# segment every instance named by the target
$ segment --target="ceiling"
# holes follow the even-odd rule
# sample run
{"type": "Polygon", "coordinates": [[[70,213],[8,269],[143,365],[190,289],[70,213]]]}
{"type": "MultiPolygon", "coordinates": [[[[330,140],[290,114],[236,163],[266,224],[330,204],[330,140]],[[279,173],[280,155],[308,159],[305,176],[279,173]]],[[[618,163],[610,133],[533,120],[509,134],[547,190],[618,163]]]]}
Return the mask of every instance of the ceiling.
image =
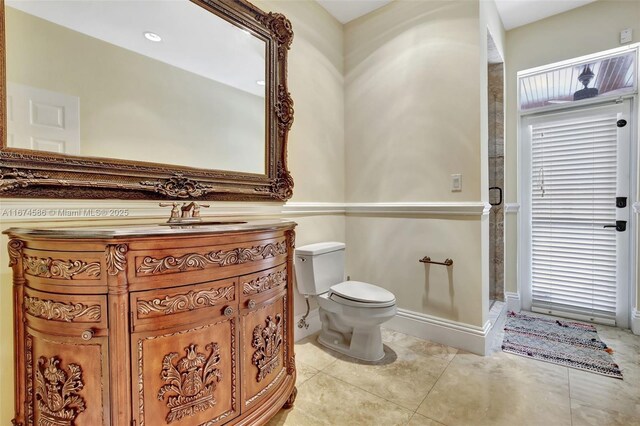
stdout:
{"type": "Polygon", "coordinates": [[[38,1],[8,0],[6,4],[34,16],[179,68],[259,96],[264,97],[264,86],[258,85],[257,81],[265,80],[264,66],[266,47],[264,42],[191,2],[130,0],[124,1],[85,0],[42,0],[38,1]],[[144,34],[147,30],[162,36],[162,41],[155,43],[145,39],[144,34]]]}
{"type": "Polygon", "coordinates": [[[324,8],[340,22],[345,24],[359,17],[369,13],[390,3],[393,0],[317,0],[320,5],[324,8]]]}
{"type": "MultiPolygon", "coordinates": [[[[585,5],[596,0],[494,0],[506,30],[512,29],[530,23],[585,5]]],[[[339,21],[344,24],[384,6],[393,0],[316,0],[339,21]]],[[[436,1],[434,0],[415,0],[419,1],[436,1]]]]}
{"type": "Polygon", "coordinates": [[[506,31],[508,30],[534,22],[590,3],[596,0],[495,0],[496,5],[506,31]]]}

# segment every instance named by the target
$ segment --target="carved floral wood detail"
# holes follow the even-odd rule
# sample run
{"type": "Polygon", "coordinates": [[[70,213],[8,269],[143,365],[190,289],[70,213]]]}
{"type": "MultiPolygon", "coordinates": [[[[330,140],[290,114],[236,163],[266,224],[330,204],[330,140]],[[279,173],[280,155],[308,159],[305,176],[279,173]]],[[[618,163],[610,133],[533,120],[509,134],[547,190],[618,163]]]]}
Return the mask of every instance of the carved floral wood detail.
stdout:
{"type": "Polygon", "coordinates": [[[191,344],[185,348],[186,356],[174,362],[179,355],[175,351],[164,356],[161,375],[166,384],[162,386],[157,395],[159,400],[164,400],[165,395],[169,394],[167,406],[170,410],[166,417],[167,424],[182,419],[208,409],[215,406],[216,402],[214,394],[218,382],[222,381],[222,372],[216,367],[220,361],[219,344],[211,342],[204,347],[210,352],[208,358],[205,354],[197,352],[197,345],[191,344]]]}
{"type": "Polygon", "coordinates": [[[163,258],[157,259],[147,255],[136,271],[143,274],[159,274],[168,271],[185,271],[189,269],[204,269],[208,264],[217,265],[221,267],[230,266],[277,256],[285,254],[287,249],[285,240],[280,242],[270,243],[249,248],[237,248],[230,250],[217,250],[204,254],[192,253],[177,257],[173,256],[167,256],[163,258]]]}
{"type": "Polygon", "coordinates": [[[16,239],[11,239],[8,243],[9,263],[9,267],[15,266],[22,255],[22,250],[24,246],[24,242],[20,240],[16,239]]]}
{"type": "Polygon", "coordinates": [[[161,181],[141,181],[140,183],[143,187],[147,187],[156,192],[171,198],[197,198],[209,193],[217,191],[215,186],[201,183],[192,179],[186,178],[180,173],[176,173],[175,175],[167,180],[161,181]]]}
{"type": "Polygon", "coordinates": [[[44,300],[34,297],[24,296],[24,308],[26,312],[36,317],[59,321],[72,322],[77,318],[85,316],[90,320],[97,321],[101,319],[101,309],[100,305],[87,305],[80,303],[67,303],[57,302],[50,300],[44,300]]]}
{"type": "Polygon", "coordinates": [[[273,180],[270,187],[260,187],[256,188],[256,191],[269,193],[274,198],[283,200],[287,200],[292,197],[294,183],[292,177],[289,172],[281,162],[278,162],[277,171],[277,179],[273,180]]]}
{"type": "Polygon", "coordinates": [[[285,284],[287,276],[286,275],[286,270],[282,269],[284,270],[277,271],[264,276],[261,276],[251,281],[247,282],[243,284],[243,295],[257,294],[285,284]]]}
{"type": "Polygon", "coordinates": [[[42,179],[47,179],[50,177],[47,175],[29,170],[21,170],[14,168],[10,169],[0,169],[0,192],[7,192],[19,188],[25,188],[31,185],[40,183],[42,179]]]}
{"type": "Polygon", "coordinates": [[[89,277],[99,278],[101,273],[101,267],[99,262],[87,262],[80,260],[66,260],[47,258],[41,258],[25,255],[23,258],[23,264],[25,272],[30,275],[44,278],[71,279],[78,275],[83,274],[89,277]]]}
{"type": "Polygon", "coordinates": [[[289,397],[283,406],[284,409],[288,409],[292,408],[295,402],[297,395],[297,387],[294,386],[294,387],[289,397]]]}
{"type": "Polygon", "coordinates": [[[289,358],[289,362],[287,368],[287,374],[292,375],[296,372],[295,361],[295,355],[294,355],[289,358]]]}
{"type": "Polygon", "coordinates": [[[26,332],[25,339],[25,364],[26,386],[26,416],[25,420],[27,425],[33,425],[34,409],[33,386],[33,337],[26,332]]]}
{"type": "Polygon", "coordinates": [[[277,119],[278,117],[279,132],[283,135],[291,129],[293,122],[294,109],[293,106],[294,104],[290,94],[284,85],[278,85],[278,101],[275,107],[277,119]]]}
{"type": "Polygon", "coordinates": [[[289,239],[291,249],[295,249],[295,231],[287,231],[287,233],[286,233],[289,239]]]}
{"type": "Polygon", "coordinates": [[[215,289],[215,288],[207,290],[191,291],[185,294],[181,294],[148,300],[137,300],[137,311],[139,315],[148,315],[153,313],[164,314],[171,314],[205,307],[214,306],[223,300],[232,301],[235,296],[234,285],[215,289]]]}
{"type": "Polygon", "coordinates": [[[267,26],[275,36],[280,48],[282,49],[289,50],[293,39],[293,32],[291,22],[283,14],[270,12],[266,14],[258,14],[256,17],[257,20],[267,26]]]}
{"type": "Polygon", "coordinates": [[[128,244],[117,244],[115,245],[108,245],[106,251],[106,259],[107,273],[112,276],[116,275],[120,272],[124,271],[126,263],[126,254],[128,250],[128,244]]]}
{"type": "Polygon", "coordinates": [[[282,327],[282,314],[276,314],[274,322],[271,316],[266,316],[266,326],[258,325],[254,328],[252,346],[256,350],[253,355],[252,360],[253,364],[258,368],[258,372],[256,379],[259,383],[278,366],[280,362],[279,352],[283,342],[282,327]]]}
{"type": "Polygon", "coordinates": [[[73,426],[77,416],[85,410],[85,400],[78,394],[84,386],[82,379],[82,368],[76,364],[68,364],[68,372],[59,367],[60,361],[58,357],[54,356],[50,358],[42,357],[38,359],[35,382],[35,395],[39,412],[39,426],[73,426]]]}

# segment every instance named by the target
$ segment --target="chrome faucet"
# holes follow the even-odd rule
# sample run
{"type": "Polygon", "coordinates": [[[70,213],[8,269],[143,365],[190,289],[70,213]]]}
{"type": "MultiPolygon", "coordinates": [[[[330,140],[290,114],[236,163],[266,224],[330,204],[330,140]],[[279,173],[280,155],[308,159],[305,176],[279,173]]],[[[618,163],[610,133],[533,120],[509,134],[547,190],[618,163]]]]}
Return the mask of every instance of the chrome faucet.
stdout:
{"type": "Polygon", "coordinates": [[[211,207],[207,204],[200,204],[194,201],[187,203],[182,203],[182,207],[179,202],[167,203],[160,203],[159,206],[163,207],[172,206],[170,217],[167,223],[186,223],[201,222],[202,220],[200,213],[200,208],[205,207],[211,207]]]}

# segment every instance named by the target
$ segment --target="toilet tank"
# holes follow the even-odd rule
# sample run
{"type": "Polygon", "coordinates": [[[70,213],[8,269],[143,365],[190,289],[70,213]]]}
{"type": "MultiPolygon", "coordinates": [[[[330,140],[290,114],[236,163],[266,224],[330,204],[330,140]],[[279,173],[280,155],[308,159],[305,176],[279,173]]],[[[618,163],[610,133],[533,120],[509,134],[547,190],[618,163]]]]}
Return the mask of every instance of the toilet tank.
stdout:
{"type": "Polygon", "coordinates": [[[304,246],[296,248],[294,257],[297,286],[300,293],[307,295],[318,295],[327,292],[331,286],[344,281],[345,244],[338,242],[323,242],[304,246]]]}

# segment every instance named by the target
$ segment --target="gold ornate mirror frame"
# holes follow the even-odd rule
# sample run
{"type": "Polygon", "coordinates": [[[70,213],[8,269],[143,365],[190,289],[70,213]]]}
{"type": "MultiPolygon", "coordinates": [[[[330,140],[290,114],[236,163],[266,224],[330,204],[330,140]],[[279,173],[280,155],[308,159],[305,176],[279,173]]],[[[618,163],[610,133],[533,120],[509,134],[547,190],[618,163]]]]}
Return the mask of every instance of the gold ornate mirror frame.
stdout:
{"type": "Polygon", "coordinates": [[[205,169],[132,161],[67,155],[7,147],[7,100],[4,0],[0,0],[0,121],[0,197],[49,198],[175,199],[225,200],[234,201],[287,200],[292,196],[293,180],[287,168],[287,137],[293,121],[293,103],[287,85],[287,57],[293,36],[291,24],[282,14],[265,12],[245,0],[190,0],[212,13],[249,32],[266,43],[265,75],[266,141],[266,174],[262,175],[238,172],[205,169]]]}

